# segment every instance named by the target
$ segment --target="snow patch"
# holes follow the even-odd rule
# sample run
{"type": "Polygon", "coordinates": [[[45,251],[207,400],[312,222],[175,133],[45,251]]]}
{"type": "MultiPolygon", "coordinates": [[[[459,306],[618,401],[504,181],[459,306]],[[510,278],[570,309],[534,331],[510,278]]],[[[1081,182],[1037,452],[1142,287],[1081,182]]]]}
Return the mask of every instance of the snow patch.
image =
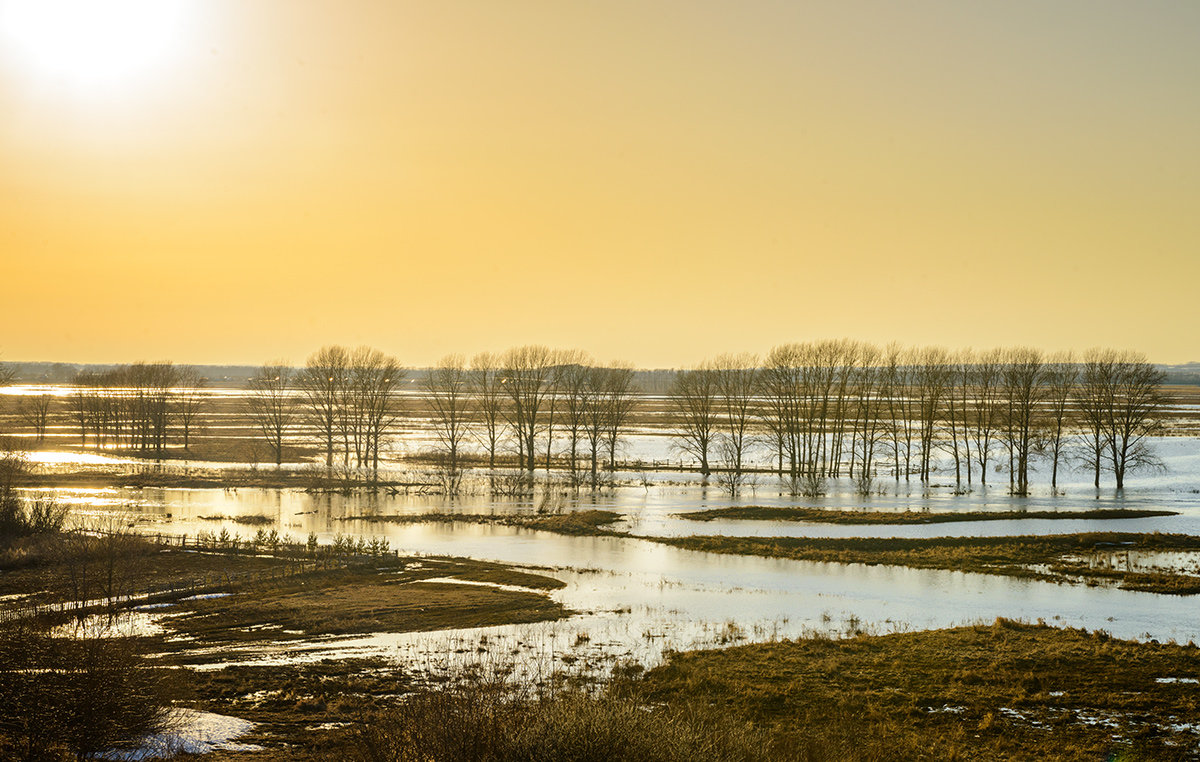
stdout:
{"type": "Polygon", "coordinates": [[[133,748],[107,751],[101,754],[97,758],[125,762],[169,758],[179,754],[203,754],[215,751],[260,751],[262,747],[252,744],[237,743],[233,740],[245,734],[255,727],[254,723],[244,719],[189,709],[178,709],[174,714],[176,726],[171,730],[148,736],[138,741],[133,748]]]}

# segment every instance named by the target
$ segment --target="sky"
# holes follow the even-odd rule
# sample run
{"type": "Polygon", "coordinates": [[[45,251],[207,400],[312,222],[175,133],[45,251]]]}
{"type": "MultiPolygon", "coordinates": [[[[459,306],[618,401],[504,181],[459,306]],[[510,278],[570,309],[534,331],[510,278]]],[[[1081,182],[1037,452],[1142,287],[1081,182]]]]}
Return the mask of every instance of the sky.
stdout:
{"type": "Polygon", "coordinates": [[[1196,287],[1200,280],[1200,3],[1119,0],[957,2],[609,0],[605,2],[321,0],[0,0],[0,359],[11,361],[237,363],[298,362],[324,344],[373,345],[412,365],[535,342],[647,367],[685,367],[723,352],[764,352],[779,343],[840,337],[956,348],[1031,345],[1051,352],[1100,346],[1140,350],[1159,363],[1199,360],[1196,287]]]}

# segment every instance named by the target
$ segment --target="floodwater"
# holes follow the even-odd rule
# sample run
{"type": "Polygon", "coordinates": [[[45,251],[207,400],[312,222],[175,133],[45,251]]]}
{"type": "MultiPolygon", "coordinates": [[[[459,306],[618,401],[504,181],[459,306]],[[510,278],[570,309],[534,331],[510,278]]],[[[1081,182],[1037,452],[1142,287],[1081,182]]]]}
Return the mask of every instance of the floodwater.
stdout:
{"type": "MultiPolygon", "coordinates": [[[[236,489],[63,489],[56,492],[80,516],[127,520],[143,531],[193,535],[223,528],[247,538],[260,528],[233,522],[239,516],[266,516],[281,534],[302,541],[312,532],[326,543],[339,534],[386,538],[401,554],[463,556],[541,568],[567,585],[551,595],[576,614],[565,621],[428,633],[384,634],[227,650],[215,664],[290,661],[353,656],[386,656],[431,669],[452,669],[463,662],[501,658],[537,673],[563,668],[589,670],[625,660],[654,665],[665,651],[828,633],[905,631],[990,621],[1003,617],[1106,630],[1119,637],[1200,642],[1200,599],[984,575],[890,567],[817,563],[692,552],[637,538],[567,536],[510,527],[457,522],[397,524],[365,520],[364,516],[434,512],[489,513],[533,512],[539,505],[562,511],[600,507],[622,513],[621,528],[646,536],[709,534],[775,536],[974,536],[1111,530],[1200,533],[1200,447],[1194,439],[1168,438],[1156,443],[1168,471],[1132,477],[1123,495],[1091,488],[1089,474],[1066,471],[1057,496],[1041,485],[1033,496],[1018,498],[1005,494],[1006,483],[957,495],[943,475],[932,488],[881,479],[877,495],[858,496],[847,480],[829,482],[829,494],[819,498],[787,497],[766,477],[736,500],[694,478],[673,474],[621,474],[622,485],[596,496],[553,492],[524,498],[492,498],[481,488],[460,498],[411,495],[314,495],[292,490],[236,489]],[[730,505],[805,505],[841,509],[965,511],[1056,510],[1066,513],[1094,508],[1161,508],[1179,512],[1176,516],[1127,520],[1012,520],[905,526],[836,526],[784,521],[690,521],[676,513],[730,505]]],[[[1188,572],[1199,570],[1193,556],[1174,561],[1188,572]]]]}
{"type": "MultiPolygon", "coordinates": [[[[577,614],[560,622],[421,633],[325,639],[223,652],[229,662],[301,660],[371,654],[451,669],[456,661],[502,659],[533,671],[610,664],[617,659],[653,665],[665,651],[821,633],[884,632],[942,627],[1006,617],[1106,630],[1119,637],[1200,642],[1200,599],[982,575],[892,567],[828,564],[692,552],[637,538],[567,536],[510,527],[464,523],[394,524],[364,520],[370,516],[439,512],[481,514],[608,508],[623,516],[616,527],[643,536],[724,535],[728,536],[897,537],[1014,535],[1105,531],[1200,533],[1200,439],[1180,436],[1160,438],[1154,444],[1166,470],[1130,475],[1123,493],[1093,487],[1089,473],[1065,467],[1052,494],[1045,465],[1038,462],[1030,497],[1010,496],[1005,472],[988,474],[993,484],[956,495],[952,468],[943,460],[930,486],[893,479],[882,466],[871,495],[859,495],[848,479],[830,480],[822,497],[787,496],[774,476],[755,473],[737,499],[690,472],[638,470],[616,474],[618,486],[595,495],[542,486],[533,497],[491,497],[482,476],[467,476],[467,494],[452,499],[436,495],[314,495],[292,490],[240,489],[57,489],[56,494],[83,520],[128,522],[146,533],[194,534],[224,529],[248,539],[261,527],[302,542],[313,532],[323,543],[343,535],[386,538],[401,554],[463,556],[541,568],[567,584],[552,596],[577,614]],[[807,506],[839,510],[984,512],[1021,510],[1166,509],[1179,515],[1127,520],[1031,519],[892,526],[825,525],[804,522],[733,520],[698,522],[677,514],[736,505],[807,506]],[[232,519],[267,516],[271,523],[246,525],[232,519]]],[[[663,431],[645,427],[622,440],[621,459],[687,467],[663,431]]],[[[74,470],[91,466],[156,467],[143,461],[101,453],[34,452],[29,459],[45,470],[74,470]]],[[[429,449],[436,443],[426,422],[413,416],[393,440],[386,464],[398,469],[405,454],[429,449]]],[[[1126,556],[1109,561],[1147,569],[1167,563],[1200,576],[1196,557],[1126,556]]],[[[5,387],[0,394],[69,393],[69,387],[5,387]]],[[[250,465],[171,461],[165,469],[255,467],[250,465]]],[[[51,441],[71,439],[70,426],[49,431],[51,441]]],[[[170,613],[170,606],[137,613],[149,619],[170,613]]],[[[750,461],[769,467],[770,453],[759,450],[750,461]]],[[[208,395],[238,396],[238,390],[207,390],[208,395]]]]}

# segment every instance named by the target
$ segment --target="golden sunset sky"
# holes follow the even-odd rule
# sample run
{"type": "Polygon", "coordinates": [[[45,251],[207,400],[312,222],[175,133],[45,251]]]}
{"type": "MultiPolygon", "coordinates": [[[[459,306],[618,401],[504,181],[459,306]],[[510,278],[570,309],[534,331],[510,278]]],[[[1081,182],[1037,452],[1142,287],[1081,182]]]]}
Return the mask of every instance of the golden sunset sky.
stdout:
{"type": "Polygon", "coordinates": [[[691,364],[723,351],[765,351],[778,342],[840,337],[957,347],[1027,344],[1050,350],[1104,346],[1139,349],[1160,363],[1198,360],[1200,254],[1200,3],[1182,1],[796,2],[253,0],[0,0],[0,353],[9,361],[258,363],[278,357],[298,363],[323,343],[371,344],[412,365],[529,342],[577,348],[650,368],[691,364]]]}

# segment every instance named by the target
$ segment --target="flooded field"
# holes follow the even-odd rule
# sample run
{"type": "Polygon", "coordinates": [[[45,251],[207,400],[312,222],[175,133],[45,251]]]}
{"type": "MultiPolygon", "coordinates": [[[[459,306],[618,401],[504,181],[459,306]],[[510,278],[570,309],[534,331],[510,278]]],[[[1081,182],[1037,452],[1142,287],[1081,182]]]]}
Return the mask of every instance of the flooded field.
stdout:
{"type": "MultiPolygon", "coordinates": [[[[482,488],[463,497],[362,493],[347,495],[271,489],[57,489],[57,495],[79,517],[122,517],[143,533],[192,536],[223,531],[246,539],[262,528],[302,542],[312,533],[324,544],[339,536],[383,538],[401,555],[458,556],[535,567],[567,583],[551,596],[576,614],[562,621],[421,633],[389,634],[231,647],[221,655],[197,653],[213,668],[229,663],[302,663],[334,657],[383,657],[433,670],[454,670],[465,662],[503,658],[534,672],[606,669],[619,662],[658,663],[664,652],[825,633],[837,635],[930,629],[1007,618],[1105,630],[1119,637],[1200,642],[1200,602],[1193,598],[957,572],[723,555],[682,550],[635,537],[578,537],[514,527],[447,521],[396,524],[369,520],[363,517],[429,513],[530,514],[604,508],[622,515],[615,528],[646,537],[687,535],[856,537],[990,536],[1105,531],[1200,533],[1200,455],[1195,440],[1174,438],[1157,443],[1170,470],[1134,479],[1123,495],[1092,489],[1084,475],[1069,474],[1058,495],[1009,496],[999,486],[956,495],[950,487],[881,482],[877,495],[858,497],[847,480],[831,482],[828,496],[808,500],[782,495],[765,480],[738,500],[678,474],[618,475],[621,485],[594,496],[554,490],[550,501],[541,492],[525,498],[490,497],[482,488]],[[809,505],[847,510],[902,511],[1055,510],[1064,514],[1099,507],[1164,507],[1179,515],[1121,520],[1040,519],[963,522],[937,525],[853,526],[787,521],[691,521],[679,515],[689,510],[739,505],[809,505]]],[[[1185,573],[1196,574],[1194,554],[1182,553],[1177,560],[1185,573]]],[[[59,458],[35,456],[35,460],[53,469],[59,458]]]]}
{"type": "MultiPolygon", "coordinates": [[[[620,470],[608,476],[609,486],[596,492],[570,488],[564,472],[539,470],[533,494],[506,497],[484,470],[467,470],[459,496],[437,495],[431,470],[410,458],[437,445],[427,419],[409,418],[387,446],[380,478],[416,488],[341,493],[240,487],[201,489],[57,485],[52,491],[79,521],[120,521],[143,533],[193,537],[223,532],[246,540],[261,529],[301,543],[313,536],[322,545],[341,538],[383,538],[400,555],[461,557],[538,568],[566,584],[551,597],[575,614],[565,620],[420,633],[370,635],[231,646],[220,654],[196,653],[209,669],[230,663],[304,663],[331,657],[378,657],[450,671],[463,662],[504,658],[536,673],[562,669],[601,671],[619,662],[658,663],[665,652],[824,633],[834,635],[931,629],[1008,618],[1105,630],[1118,637],[1200,642],[1200,601],[1192,597],[1133,592],[1108,585],[1058,584],[1039,580],[908,567],[816,562],[699,552],[670,547],[644,538],[710,535],[729,537],[892,538],[991,537],[1107,532],[1200,534],[1200,441],[1190,436],[1159,437],[1152,444],[1165,468],[1130,475],[1124,491],[1092,487],[1090,471],[1065,466],[1053,491],[1035,463],[1030,495],[1012,496],[1005,471],[989,474],[991,485],[955,486],[949,462],[936,463],[929,484],[881,475],[868,492],[847,478],[826,480],[820,497],[795,497],[770,472],[754,472],[737,496],[688,470],[667,431],[649,413],[621,439],[620,470]],[[687,518],[688,512],[734,506],[811,507],[837,511],[906,512],[1054,512],[1056,517],[928,524],[866,525],[723,518],[703,522],[687,518]],[[556,515],[591,509],[614,511],[620,518],[609,528],[626,536],[574,536],[517,527],[449,520],[444,514],[496,516],[556,515]],[[1070,518],[1071,514],[1098,509],[1165,510],[1174,515],[1116,519],[1070,518]],[[441,520],[392,523],[372,519],[441,513],[441,520]]],[[[91,470],[176,475],[234,469],[269,474],[275,467],[248,462],[170,460],[154,463],[123,453],[57,447],[71,436],[64,426],[50,432],[48,448],[29,452],[29,460],[40,473],[86,473],[91,470]]],[[[210,391],[226,412],[214,419],[207,435],[248,438],[235,422],[237,393],[210,391]]],[[[1168,563],[1146,553],[1109,562],[1131,570],[1156,570],[1168,563]]],[[[1168,566],[1184,575],[1200,575],[1194,552],[1174,553],[1168,566]]],[[[284,473],[314,468],[310,459],[294,459],[281,465],[284,473]]],[[[1195,416],[1194,404],[1181,402],[1172,413],[1187,422],[1195,416]]],[[[753,466],[769,466],[770,456],[761,448],[750,451],[753,466]]],[[[168,607],[138,612],[144,620],[171,614],[168,607]]],[[[39,387],[13,387],[9,395],[33,394],[39,387]]]]}

